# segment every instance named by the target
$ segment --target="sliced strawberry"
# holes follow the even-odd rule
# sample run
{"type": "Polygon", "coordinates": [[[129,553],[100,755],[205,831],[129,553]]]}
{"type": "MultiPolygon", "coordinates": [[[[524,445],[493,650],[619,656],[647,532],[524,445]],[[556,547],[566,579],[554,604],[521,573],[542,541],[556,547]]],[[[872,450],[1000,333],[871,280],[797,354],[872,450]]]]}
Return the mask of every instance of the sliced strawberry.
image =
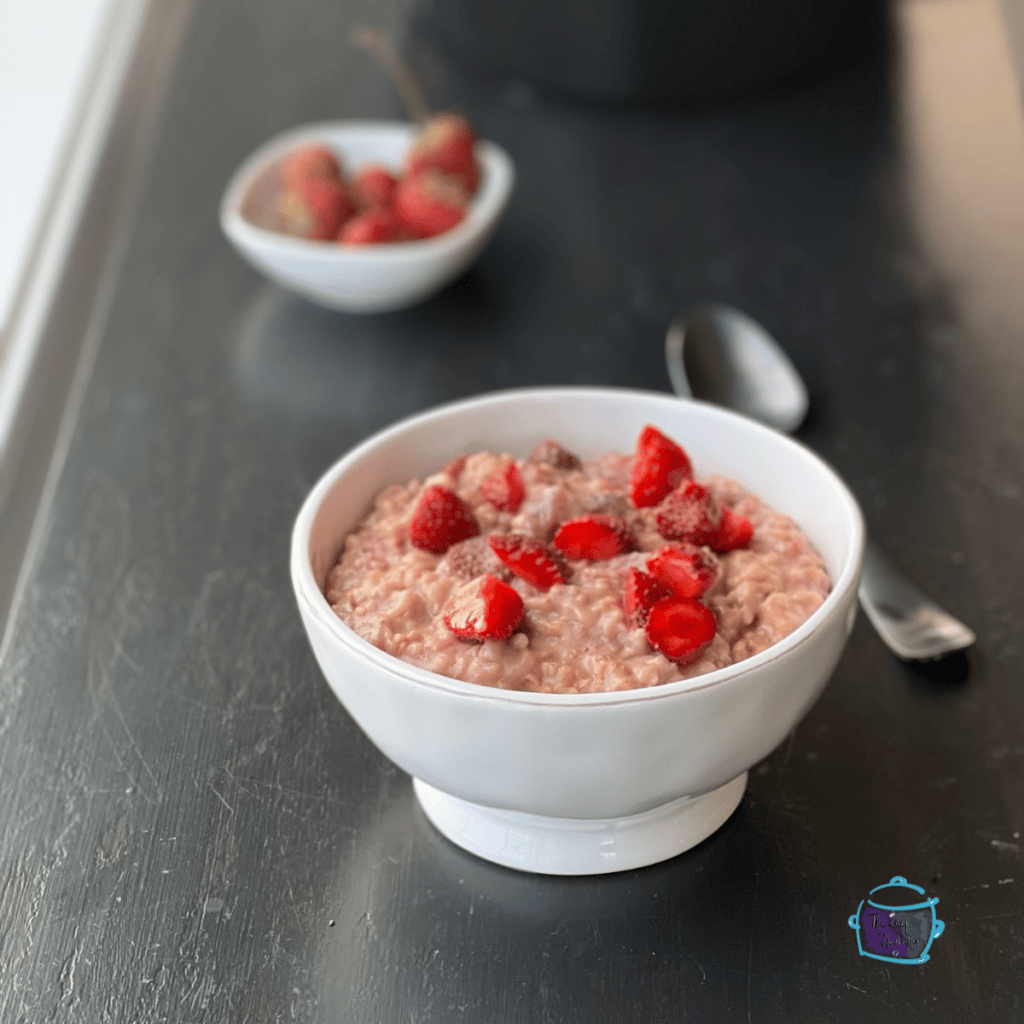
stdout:
{"type": "Polygon", "coordinates": [[[526,460],[531,464],[546,464],[562,470],[577,470],[581,468],[581,463],[578,457],[551,439],[546,439],[538,443],[526,460]]]}
{"type": "Polygon", "coordinates": [[[488,539],[491,549],[512,572],[538,589],[546,591],[555,584],[567,582],[571,574],[570,569],[558,551],[541,542],[520,534],[491,534],[488,539]]]}
{"type": "Polygon", "coordinates": [[[651,608],[646,627],[646,634],[650,645],[676,663],[683,664],[696,660],[715,636],[717,626],[714,614],[705,605],[693,598],[672,596],[658,601],[651,608]]]}
{"type": "Polygon", "coordinates": [[[669,494],[658,507],[655,521],[658,532],[668,540],[677,540],[700,546],[711,545],[717,535],[722,513],[718,503],[706,488],[690,480],[669,494]]]}
{"type": "Polygon", "coordinates": [[[692,478],[692,466],[686,451],[651,425],[644,427],[639,437],[630,476],[629,493],[635,507],[647,507],[655,505],[685,480],[692,478]]]}
{"type": "Polygon", "coordinates": [[[372,164],[363,168],[354,178],[351,185],[351,189],[356,199],[365,207],[386,207],[390,206],[397,183],[397,177],[386,168],[377,164],[372,164]]]}
{"type": "Polygon", "coordinates": [[[633,544],[625,518],[607,513],[592,513],[568,520],[561,525],[553,539],[553,543],[568,559],[606,560],[633,549],[633,544]]]}
{"type": "Polygon", "coordinates": [[[717,531],[711,545],[716,551],[723,553],[746,546],[752,538],[754,531],[753,525],[747,518],[723,505],[721,509],[721,517],[717,531]]]}
{"type": "Polygon", "coordinates": [[[431,485],[424,489],[414,512],[409,529],[410,541],[415,546],[441,555],[454,543],[479,534],[479,526],[471,507],[451,490],[438,485],[431,485]]]}
{"type": "Polygon", "coordinates": [[[443,615],[443,621],[450,630],[461,638],[477,640],[500,640],[509,638],[522,619],[524,608],[522,600],[514,589],[489,573],[481,581],[475,580],[458,589],[452,596],[443,615]]]}
{"type": "Polygon", "coordinates": [[[433,237],[451,229],[464,219],[468,204],[468,195],[460,183],[454,178],[435,170],[429,169],[418,173],[407,174],[400,180],[394,195],[394,210],[399,222],[420,238],[433,237]]]}
{"type": "Polygon", "coordinates": [[[526,495],[525,483],[516,463],[509,463],[504,469],[487,477],[481,484],[479,489],[484,498],[501,511],[513,513],[517,512],[526,495]]]}
{"type": "Polygon", "coordinates": [[[636,568],[630,568],[628,572],[623,597],[623,602],[627,623],[630,629],[640,628],[646,624],[651,608],[658,601],[671,596],[671,591],[652,575],[636,568]]]}
{"type": "Polygon", "coordinates": [[[670,544],[660,549],[647,561],[647,568],[651,575],[667,587],[675,596],[695,598],[700,596],[716,581],[719,571],[717,559],[707,550],[688,544],[670,544]]]}

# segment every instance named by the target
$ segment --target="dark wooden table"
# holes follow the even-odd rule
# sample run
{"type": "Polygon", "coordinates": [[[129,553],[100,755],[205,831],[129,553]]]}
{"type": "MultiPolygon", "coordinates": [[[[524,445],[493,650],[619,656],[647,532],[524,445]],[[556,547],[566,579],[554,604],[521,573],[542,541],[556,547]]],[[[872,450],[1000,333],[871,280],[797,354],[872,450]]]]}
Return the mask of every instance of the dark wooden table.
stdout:
{"type": "Polygon", "coordinates": [[[504,224],[476,268],[434,300],[409,312],[361,318],[320,310],[269,285],[233,255],[216,225],[220,191],[240,159],[276,130],[321,118],[398,115],[394,94],[373,65],[344,42],[350,25],[381,17],[371,0],[213,0],[196,4],[159,122],[91,375],[21,593],[0,675],[0,1021],[37,1022],[503,1022],[1006,1022],[1024,1019],[1024,698],[1021,621],[1024,598],[1024,148],[1018,95],[993,7],[969,0],[901,4],[891,49],[839,75],[791,92],[673,111],[596,109],[457,70],[421,33],[409,48],[435,105],[459,105],[518,161],[519,185],[504,224]],[[892,658],[862,616],[826,693],[784,745],[752,771],[747,795],[730,822],[697,849],[653,868],[597,878],[540,878],[497,868],[452,847],[423,818],[406,777],[375,750],[332,697],[307,648],[286,573],[290,524],[306,491],[336,456],[373,431],[436,402],[512,385],[596,382],[669,391],[661,346],[676,310],[703,300],[728,300],[766,323],[808,379],[813,410],[799,437],[836,465],[862,502],[872,534],[910,577],[978,631],[974,650],[930,667],[892,658]],[[871,889],[898,874],[928,890],[946,927],[923,966],[861,958],[848,919],[871,889]]]}

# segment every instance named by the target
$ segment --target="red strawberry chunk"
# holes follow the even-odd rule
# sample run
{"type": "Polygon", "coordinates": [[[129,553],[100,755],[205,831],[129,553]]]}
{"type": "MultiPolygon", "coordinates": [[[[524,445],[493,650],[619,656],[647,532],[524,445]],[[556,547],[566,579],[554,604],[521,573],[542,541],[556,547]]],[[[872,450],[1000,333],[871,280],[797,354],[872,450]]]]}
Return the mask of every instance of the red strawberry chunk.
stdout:
{"type": "Polygon", "coordinates": [[[504,469],[487,477],[480,485],[480,492],[489,502],[501,511],[513,513],[517,512],[526,495],[525,483],[516,463],[509,463],[504,469]]]}
{"type": "Polygon", "coordinates": [[[635,507],[649,507],[657,504],[685,480],[691,479],[693,474],[691,463],[686,451],[651,425],[644,427],[639,437],[629,480],[630,497],[635,507]]]}
{"type": "Polygon", "coordinates": [[[648,571],[676,596],[695,598],[701,596],[716,581],[719,571],[717,559],[708,550],[687,544],[670,544],[660,549],[647,562],[648,571]]]}
{"type": "Polygon", "coordinates": [[[696,599],[672,596],[656,602],[651,608],[646,627],[646,635],[651,646],[676,663],[683,664],[696,660],[715,636],[716,630],[716,621],[712,611],[696,599]]]}
{"type": "Polygon", "coordinates": [[[522,599],[514,589],[494,576],[487,573],[482,580],[475,580],[458,589],[453,595],[443,615],[444,624],[459,637],[474,640],[506,640],[520,623],[524,610],[522,599]]]}
{"type": "Polygon", "coordinates": [[[438,571],[467,580],[472,580],[489,573],[506,582],[511,579],[513,574],[492,551],[485,536],[475,536],[452,545],[438,565],[438,571]]]}
{"type": "Polygon", "coordinates": [[[652,575],[636,568],[629,568],[623,594],[623,602],[627,624],[631,630],[645,626],[651,609],[656,602],[670,596],[672,592],[652,575]]]}
{"type": "Polygon", "coordinates": [[[721,517],[718,529],[711,545],[717,551],[723,553],[746,546],[752,538],[754,530],[753,526],[747,518],[724,505],[721,510],[721,517]]]}
{"type": "Polygon", "coordinates": [[[706,488],[690,480],[669,494],[657,509],[655,522],[658,532],[668,540],[677,540],[700,546],[712,544],[717,535],[722,513],[718,503],[706,488]]]}
{"type": "Polygon", "coordinates": [[[593,513],[568,520],[562,524],[553,539],[553,543],[568,559],[606,560],[631,550],[634,546],[624,517],[608,513],[593,513]]]}
{"type": "Polygon", "coordinates": [[[546,591],[553,585],[567,582],[572,572],[560,553],[546,544],[522,534],[490,534],[488,541],[493,551],[512,572],[538,589],[546,591]]]}
{"type": "Polygon", "coordinates": [[[424,489],[414,512],[409,529],[410,541],[416,547],[442,555],[454,543],[479,534],[479,526],[472,508],[451,490],[437,485],[431,485],[424,489]]]}

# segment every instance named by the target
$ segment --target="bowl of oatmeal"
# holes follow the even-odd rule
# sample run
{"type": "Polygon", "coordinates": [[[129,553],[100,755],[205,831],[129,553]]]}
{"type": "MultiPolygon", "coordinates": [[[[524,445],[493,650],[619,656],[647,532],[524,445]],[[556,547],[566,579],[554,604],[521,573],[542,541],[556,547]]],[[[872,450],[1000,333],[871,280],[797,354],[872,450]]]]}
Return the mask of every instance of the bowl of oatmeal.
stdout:
{"type": "Polygon", "coordinates": [[[521,870],[558,874],[604,873],[655,863],[695,846],[722,825],[743,798],[747,772],[777,746],[814,703],[835,667],[854,622],[865,531],[856,501],[830,467],[798,442],[718,407],[656,393],[583,387],[511,390],[453,403],[409,418],[362,443],[328,470],[302,505],[292,536],[291,570],[298,606],[318,663],[337,698],[381,751],[410,775],[422,809],[445,836],[479,856],[521,870]],[[682,448],[688,465],[682,468],[672,451],[682,448]]]}

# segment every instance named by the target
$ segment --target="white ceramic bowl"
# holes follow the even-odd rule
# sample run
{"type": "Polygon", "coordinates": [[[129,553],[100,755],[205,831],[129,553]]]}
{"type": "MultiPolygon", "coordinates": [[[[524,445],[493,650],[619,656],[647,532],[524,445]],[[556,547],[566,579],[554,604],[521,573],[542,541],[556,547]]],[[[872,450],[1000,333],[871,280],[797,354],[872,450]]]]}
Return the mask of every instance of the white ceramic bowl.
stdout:
{"type": "Polygon", "coordinates": [[[234,174],[223,195],[220,212],[221,227],[240,255],[259,271],[288,290],[300,293],[318,304],[357,313],[383,312],[405,308],[423,301],[460,275],[475,259],[495,229],[511,195],[515,180],[514,162],[502,148],[485,140],[477,143],[476,154],[481,167],[481,180],[465,219],[453,229],[435,238],[412,242],[353,247],[294,238],[269,229],[276,188],[276,171],[283,157],[294,148],[317,141],[337,150],[347,171],[357,171],[367,163],[382,163],[397,171],[402,166],[416,129],[408,122],[346,121],[309,124],[277,135],[251,155],[234,174]]]}
{"type": "Polygon", "coordinates": [[[820,458],[788,437],[715,406],[647,392],[592,388],[543,388],[503,392],[450,404],[405,420],[367,440],[335,464],[316,485],[299,513],[292,537],[291,572],[301,615],[318,662],[337,697],[377,746],[411,776],[426,814],[448,838],[479,855],[511,867],[554,874],[602,873],[653,863],[681,852],[706,838],[728,818],[744,793],[747,771],[777,747],[817,698],[836,664],[854,622],[864,535],[861,513],[848,488],[820,458]],[[361,639],[335,615],[322,591],[346,535],[368,510],[376,493],[385,485],[426,476],[455,456],[481,450],[527,454],[542,438],[554,438],[582,457],[633,449],[640,430],[650,422],[687,448],[698,476],[716,471],[730,477],[800,523],[821,554],[835,586],[824,604],[788,638],[746,661],[693,679],[625,692],[563,695],[497,690],[436,675],[389,656],[361,639]]]}

